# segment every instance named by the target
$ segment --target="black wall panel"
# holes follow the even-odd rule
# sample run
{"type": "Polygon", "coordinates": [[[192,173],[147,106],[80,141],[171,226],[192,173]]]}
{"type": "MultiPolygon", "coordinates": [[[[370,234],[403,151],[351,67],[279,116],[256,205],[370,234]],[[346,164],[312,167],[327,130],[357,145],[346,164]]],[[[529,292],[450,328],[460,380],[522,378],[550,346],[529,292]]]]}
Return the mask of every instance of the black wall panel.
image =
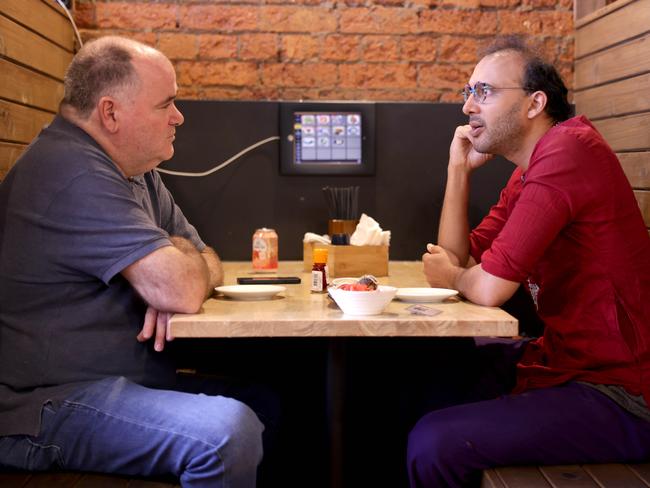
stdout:
{"type": "MultiPolygon", "coordinates": [[[[251,237],[256,227],[274,227],[279,234],[280,260],[302,260],[302,237],[306,231],[326,233],[328,214],[321,187],[360,185],[360,210],[375,218],[385,230],[392,230],[390,259],[408,260],[419,259],[427,242],[435,242],[446,177],[449,144],[456,126],[466,121],[459,104],[403,103],[378,103],[376,107],[376,174],[372,176],[281,176],[279,170],[279,143],[275,141],[259,147],[223,169],[206,177],[197,178],[162,175],[165,182],[190,221],[196,226],[204,240],[226,260],[249,260],[251,255],[251,237]]],[[[255,142],[278,134],[278,102],[179,101],[178,106],[185,116],[185,123],[177,131],[175,156],[161,167],[180,171],[199,172],[208,170],[255,142]]],[[[496,159],[477,171],[473,177],[470,207],[470,223],[475,226],[496,200],[514,166],[503,159],[496,159]]]]}

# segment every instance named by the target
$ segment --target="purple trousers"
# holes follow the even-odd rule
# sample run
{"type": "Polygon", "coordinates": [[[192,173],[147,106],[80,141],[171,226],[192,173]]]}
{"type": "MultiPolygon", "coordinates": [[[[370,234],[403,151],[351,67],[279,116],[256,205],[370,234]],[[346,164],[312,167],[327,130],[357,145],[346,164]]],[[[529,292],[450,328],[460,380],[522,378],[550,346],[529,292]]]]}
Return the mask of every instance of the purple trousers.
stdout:
{"type": "Polygon", "coordinates": [[[647,461],[650,457],[650,423],[629,413],[605,395],[586,385],[573,383],[516,394],[507,394],[512,385],[516,363],[523,350],[523,343],[514,341],[499,341],[485,357],[500,363],[486,366],[486,380],[477,382],[477,392],[489,399],[433,411],[421,418],[410,433],[408,442],[407,467],[411,487],[456,487],[479,486],[482,470],[493,467],[512,465],[541,465],[647,461]],[[501,386],[492,373],[495,369],[503,374],[501,386]]]}

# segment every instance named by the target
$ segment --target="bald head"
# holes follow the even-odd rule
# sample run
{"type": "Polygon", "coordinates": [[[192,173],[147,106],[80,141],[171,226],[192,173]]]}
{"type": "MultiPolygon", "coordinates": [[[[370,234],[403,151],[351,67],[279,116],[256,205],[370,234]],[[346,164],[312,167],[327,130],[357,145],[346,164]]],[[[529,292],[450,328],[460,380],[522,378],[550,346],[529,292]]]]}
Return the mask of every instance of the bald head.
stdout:
{"type": "Polygon", "coordinates": [[[78,118],[87,119],[102,96],[115,96],[129,91],[134,92],[139,88],[140,79],[133,61],[142,59],[165,58],[160,52],[139,42],[115,36],[106,36],[90,42],[84,45],[74,58],[66,73],[64,81],[64,96],[61,105],[73,108],[78,118]]]}

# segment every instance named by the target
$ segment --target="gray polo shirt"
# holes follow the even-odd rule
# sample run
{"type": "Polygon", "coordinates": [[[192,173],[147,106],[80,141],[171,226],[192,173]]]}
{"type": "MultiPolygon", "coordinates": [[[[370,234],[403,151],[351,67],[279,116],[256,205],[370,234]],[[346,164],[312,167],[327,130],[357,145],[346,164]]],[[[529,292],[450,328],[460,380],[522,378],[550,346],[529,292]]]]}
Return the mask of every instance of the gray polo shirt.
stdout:
{"type": "Polygon", "coordinates": [[[145,386],[164,387],[173,384],[175,371],[167,352],[155,353],[151,343],[138,343],[135,338],[142,326],[146,305],[120,273],[124,268],[161,247],[171,245],[170,234],[189,238],[201,251],[205,246],[194,228],[188,223],[155,171],[127,180],[99,145],[82,130],[58,115],[50,126],[43,130],[12,169],[0,186],[0,436],[18,434],[36,435],[39,429],[41,407],[45,401],[60,401],[69,391],[86,383],[110,376],[124,376],[145,386]]]}

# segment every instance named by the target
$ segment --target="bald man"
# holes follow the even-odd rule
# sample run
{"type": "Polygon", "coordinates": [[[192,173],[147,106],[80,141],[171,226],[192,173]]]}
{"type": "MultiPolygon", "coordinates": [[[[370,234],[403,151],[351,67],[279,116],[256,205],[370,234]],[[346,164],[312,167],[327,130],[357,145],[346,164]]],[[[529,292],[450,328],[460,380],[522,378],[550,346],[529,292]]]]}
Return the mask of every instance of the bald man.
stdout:
{"type": "Polygon", "coordinates": [[[0,446],[0,467],[29,470],[65,469],[139,475],[174,475],[187,487],[253,487],[262,453],[262,423],[248,405],[225,396],[183,393],[166,342],[172,339],[166,326],[171,312],[196,313],[214,286],[223,283],[220,259],[200,238],[195,228],[188,222],[154,169],[172,156],[176,128],[184,121],[174,102],[177,91],[175,72],[167,57],[144,44],[116,37],[104,37],[85,45],[74,58],[65,76],[65,95],[55,120],[39,134],[0,185],[0,446]]]}

